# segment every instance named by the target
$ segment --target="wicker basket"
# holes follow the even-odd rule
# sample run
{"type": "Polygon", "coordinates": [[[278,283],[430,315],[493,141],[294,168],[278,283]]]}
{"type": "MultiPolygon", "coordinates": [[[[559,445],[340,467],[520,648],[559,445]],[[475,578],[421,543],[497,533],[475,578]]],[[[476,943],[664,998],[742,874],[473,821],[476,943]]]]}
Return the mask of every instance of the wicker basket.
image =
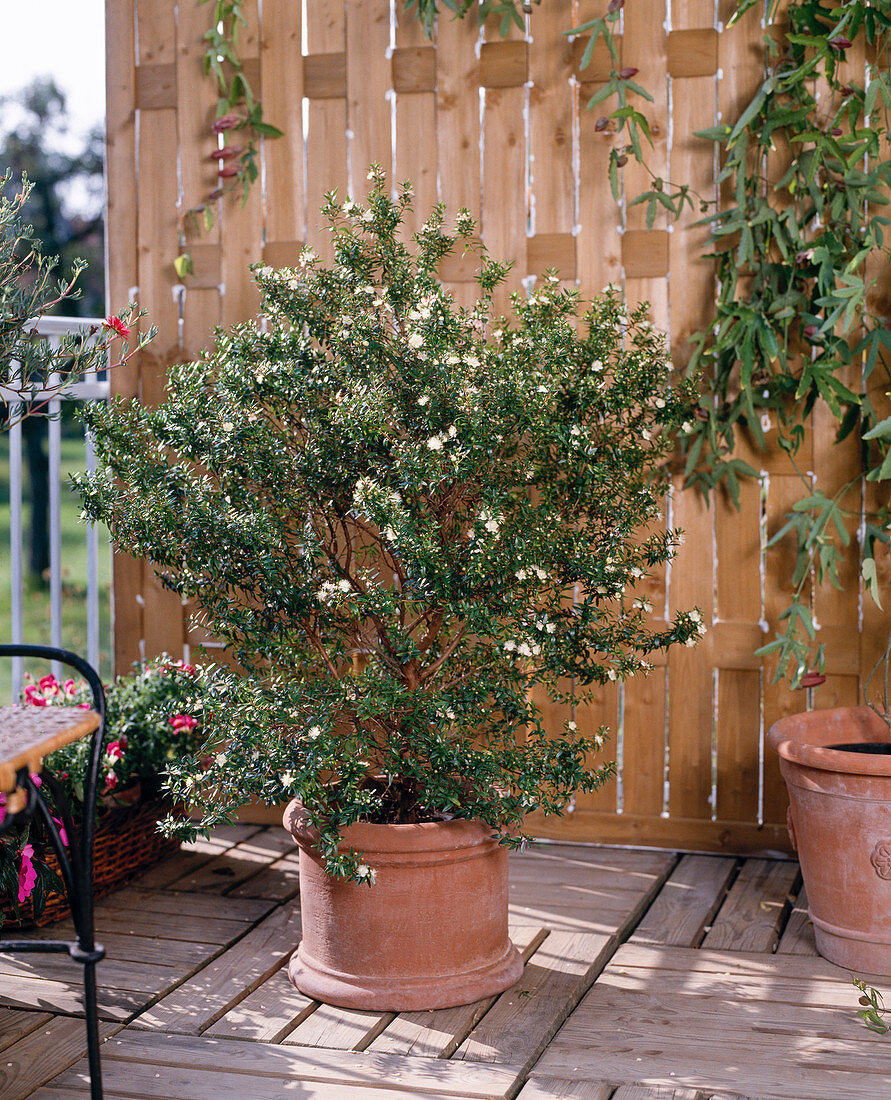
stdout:
{"type": "MultiPolygon", "coordinates": [[[[94,897],[101,897],[136,877],[179,847],[179,840],[162,836],[157,830],[157,820],[168,812],[169,806],[163,802],[152,801],[133,808],[112,810],[99,817],[94,840],[94,897]]],[[[50,894],[40,917],[35,920],[31,900],[21,903],[18,917],[12,908],[4,907],[4,934],[11,929],[46,925],[69,917],[68,901],[63,895],[50,894]]],[[[51,851],[44,856],[47,863],[57,874],[60,869],[51,851]]]]}

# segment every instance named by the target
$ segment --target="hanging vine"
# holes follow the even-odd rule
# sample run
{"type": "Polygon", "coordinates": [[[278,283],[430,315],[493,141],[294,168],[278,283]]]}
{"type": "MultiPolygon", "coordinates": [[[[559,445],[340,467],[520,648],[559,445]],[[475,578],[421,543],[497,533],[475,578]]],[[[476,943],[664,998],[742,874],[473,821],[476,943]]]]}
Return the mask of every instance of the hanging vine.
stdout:
{"type": "MultiPolygon", "coordinates": [[[[260,138],[282,137],[282,131],[264,120],[261,102],[256,97],[248,79],[239,50],[239,32],[248,25],[243,12],[244,0],[200,0],[201,4],[213,3],[212,23],[204,37],[206,43],[203,60],[204,73],[214,81],[218,96],[216,118],[209,131],[217,143],[208,158],[217,162],[218,184],[202,202],[185,210],[181,217],[180,246],[185,247],[187,231],[210,231],[215,221],[214,205],[224,194],[241,188],[243,206],[259,173],[258,160],[260,138]],[[219,135],[226,135],[223,144],[219,144],[219,135]],[[234,143],[242,138],[243,144],[234,143]]],[[[191,255],[186,251],[176,258],[174,265],[179,279],[192,272],[191,255]]]]}
{"type": "MultiPolygon", "coordinates": [[[[633,66],[621,67],[616,40],[625,0],[611,0],[603,15],[566,30],[570,35],[589,35],[580,66],[589,64],[598,40],[604,40],[611,62],[608,79],[587,104],[589,110],[612,101],[614,109],[597,120],[597,129],[613,128],[620,137],[610,154],[609,173],[614,198],[622,200],[621,170],[632,158],[646,169],[650,184],[641,194],[623,197],[627,206],[645,204],[648,227],[661,207],[678,219],[687,205],[707,215],[718,289],[714,324],[695,335],[688,371],[701,379],[702,395],[694,426],[682,441],[686,483],[709,497],[722,490],[738,505],[741,479],[760,475],[736,453],[739,432],[764,451],[771,430],[802,484],[802,495],[769,544],[791,537],[796,540],[796,561],[778,634],[758,652],[777,658],[776,675],[797,684],[825,664],[812,608],[812,582],[841,586],[839,569],[846,549],[860,534],[862,575],[872,597],[879,602],[876,554],[889,543],[891,512],[887,494],[877,485],[878,504],[863,517],[860,499],[862,477],[875,484],[891,480],[891,420],[875,408],[870,394],[891,384],[889,319],[872,303],[877,262],[891,253],[886,241],[888,189],[891,184],[891,75],[888,64],[891,0],[847,0],[839,4],[808,0],[767,0],[764,23],[765,73],[759,89],[737,118],[695,135],[717,145],[722,165],[717,182],[730,201],[716,210],[687,184],[663,180],[649,168],[645,154],[653,139],[640,101],[653,102],[633,66]],[[807,424],[818,406],[830,410],[839,442],[855,432],[860,444],[861,472],[831,495],[797,461],[807,424]],[[869,56],[860,80],[845,75],[848,56],[869,56]]],[[[502,34],[529,8],[503,0],[502,34]]],[[[430,29],[437,0],[409,0],[430,29]]],[[[741,0],[731,24],[763,0],[741,0]]],[[[475,5],[443,1],[460,18],[475,5]]]]}

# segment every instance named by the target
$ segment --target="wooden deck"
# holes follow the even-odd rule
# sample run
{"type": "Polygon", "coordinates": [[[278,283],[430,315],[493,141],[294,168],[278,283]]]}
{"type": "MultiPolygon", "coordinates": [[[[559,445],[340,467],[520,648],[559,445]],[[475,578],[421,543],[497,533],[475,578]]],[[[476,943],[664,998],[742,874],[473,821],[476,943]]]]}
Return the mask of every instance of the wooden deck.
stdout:
{"type": "MultiPolygon", "coordinates": [[[[795,862],[546,844],[512,858],[512,931],[527,963],[522,981],[500,997],[458,1009],[398,1015],[337,1010],[306,999],[290,986],[283,968],[299,937],[296,852],[282,829],[236,826],[184,850],[98,906],[99,937],[109,952],[99,969],[106,1097],[182,1100],[405,1100],[437,1097],[536,1100],[730,1100],[734,1098],[891,1098],[891,1043],[863,1029],[849,975],[816,956],[795,862]]],[[[77,974],[72,962],[57,956],[4,956],[0,958],[0,1091],[1,1100],[74,1100],[88,1095],[77,974]]]]}

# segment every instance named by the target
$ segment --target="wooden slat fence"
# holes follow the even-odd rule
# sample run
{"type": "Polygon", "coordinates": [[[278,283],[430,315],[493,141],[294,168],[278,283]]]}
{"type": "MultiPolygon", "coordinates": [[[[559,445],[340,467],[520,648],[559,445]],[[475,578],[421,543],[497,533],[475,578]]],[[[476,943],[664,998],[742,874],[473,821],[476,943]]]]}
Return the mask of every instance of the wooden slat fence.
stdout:
{"type": "MultiPolygon", "coordinates": [[[[199,203],[215,184],[214,89],[201,72],[202,40],[211,8],[194,0],[107,0],[110,286],[115,308],[135,293],[160,331],[138,366],[115,375],[117,391],[157,401],[168,363],[197,354],[214,328],[252,315],[258,302],[247,271],[248,263],[293,264],[304,242],[327,256],[331,239],[320,231],[318,210],[325,190],[364,195],[368,163],[380,161],[397,181],[413,179],[420,220],[435,200],[470,209],[492,254],[516,262],[506,293],[552,265],[588,294],[623,279],[628,301],[649,300],[655,322],[670,333],[673,357],[682,365],[689,355],[688,337],[708,322],[713,300],[713,268],[701,255],[707,230],[694,226],[698,212],[673,225],[663,216],[648,230],[641,207],[618,206],[610,196],[605,164],[616,136],[594,129],[598,113],[583,108],[609,72],[600,45],[586,70],[577,68],[585,43],[565,37],[566,28],[601,13],[604,0],[547,0],[532,11],[526,36],[443,17],[432,42],[399,0],[349,0],[349,4],[268,0],[246,4],[249,26],[239,39],[243,58],[268,120],[286,132],[262,149],[263,177],[243,209],[237,196],[223,201],[214,230],[190,241],[195,271],[177,287],[178,210],[199,203]]],[[[710,506],[675,486],[667,521],[686,529],[686,542],[672,568],[648,583],[658,619],[697,603],[711,627],[699,648],[675,650],[647,679],[604,688],[596,704],[577,716],[581,727],[607,723],[616,732],[608,753],[620,757],[620,780],[594,796],[579,798],[572,815],[535,824],[542,835],[739,852],[787,851],[784,790],[774,760],[764,759],[763,732],[774,719],[807,706],[807,695],[770,684],[770,673],[752,653],[773,631],[791,572],[790,547],[764,548],[799,490],[782,451],[743,455],[763,471],[761,482],[743,486],[741,511],[722,501],[710,506]]],[[[648,158],[658,173],[715,196],[714,147],[691,134],[736,114],[762,78],[758,11],[727,30],[734,2],[641,0],[626,6],[620,41],[623,65],[635,66],[656,100],[648,109],[656,143],[648,158]]],[[[177,599],[162,591],[145,565],[119,556],[115,572],[116,656],[120,669],[142,653],[182,650],[200,643],[177,599]]],[[[852,578],[843,593],[818,597],[816,608],[832,674],[819,692],[820,707],[857,701],[860,677],[880,643],[881,615],[864,607],[871,631],[861,644],[858,587],[852,578]]],[[[825,471],[838,461],[828,424],[819,423],[798,457],[803,469],[825,471]]],[[[456,260],[442,274],[457,302],[470,300],[472,270],[456,260]]],[[[643,172],[631,163],[624,179],[628,198],[642,189],[643,172]]],[[[856,579],[855,549],[846,574],[856,579]]]]}

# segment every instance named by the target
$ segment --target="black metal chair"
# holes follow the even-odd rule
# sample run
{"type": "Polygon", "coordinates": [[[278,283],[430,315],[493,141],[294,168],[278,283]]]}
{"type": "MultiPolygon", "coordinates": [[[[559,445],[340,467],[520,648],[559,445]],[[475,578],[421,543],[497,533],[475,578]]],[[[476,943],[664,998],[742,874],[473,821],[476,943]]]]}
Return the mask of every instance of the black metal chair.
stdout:
{"type": "Polygon", "coordinates": [[[69,901],[76,937],[74,942],[46,939],[0,939],[0,952],[40,952],[65,953],[83,965],[84,996],[88,1057],[92,1100],[103,1100],[99,1049],[97,992],[95,966],[105,955],[105,948],[95,942],[92,884],[94,831],[99,774],[102,762],[105,732],[105,695],[99,676],[89,663],[70,651],[41,645],[3,644],[0,648],[0,657],[31,657],[56,661],[71,667],[85,679],[93,694],[93,709],[99,717],[99,724],[92,733],[88,767],[84,784],[83,814],[80,830],[75,829],[67,799],[55,778],[48,770],[42,770],[40,787],[32,780],[28,766],[18,771],[18,785],[28,795],[24,808],[8,814],[0,824],[0,833],[31,819],[39,821],[47,834],[60,868],[69,901]],[[44,788],[49,790],[67,834],[68,847],[62,841],[59,828],[43,795],[44,788]]]}

